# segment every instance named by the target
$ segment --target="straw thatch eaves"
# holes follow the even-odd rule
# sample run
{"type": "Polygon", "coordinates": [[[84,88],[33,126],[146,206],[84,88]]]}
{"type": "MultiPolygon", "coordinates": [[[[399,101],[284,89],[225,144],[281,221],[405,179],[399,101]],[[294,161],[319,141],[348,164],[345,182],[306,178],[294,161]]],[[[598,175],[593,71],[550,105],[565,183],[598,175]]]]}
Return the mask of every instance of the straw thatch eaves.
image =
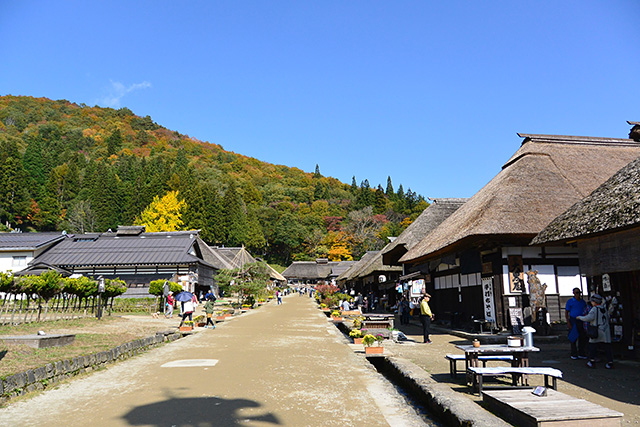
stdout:
{"type": "Polygon", "coordinates": [[[373,260],[376,255],[380,253],[380,251],[367,251],[361,258],[361,259],[352,265],[349,269],[345,271],[337,277],[338,281],[352,280],[356,278],[361,271],[366,267],[371,260],[373,260]]]}
{"type": "Polygon", "coordinates": [[[396,272],[402,272],[402,266],[395,266],[385,265],[383,262],[383,252],[394,242],[391,242],[384,248],[380,251],[365,264],[360,270],[357,275],[357,278],[361,279],[374,274],[396,272]]]}
{"type": "Polygon", "coordinates": [[[382,250],[382,262],[386,265],[399,265],[398,260],[407,252],[416,245],[469,199],[463,198],[443,198],[433,200],[433,203],[422,212],[395,240],[382,250]]]}
{"type": "Polygon", "coordinates": [[[519,134],[524,140],[521,147],[503,167],[502,171],[431,233],[401,258],[400,262],[419,262],[470,247],[481,250],[486,247],[493,247],[497,244],[528,244],[548,223],[575,203],[584,198],[621,168],[640,155],[640,144],[628,139],[519,134]]]}
{"type": "Polygon", "coordinates": [[[555,219],[543,230],[537,235],[531,244],[543,244],[553,242],[566,242],[581,237],[594,236],[606,232],[621,230],[631,227],[640,227],[640,156],[618,172],[587,197],[575,204],[565,212],[555,219]]]}

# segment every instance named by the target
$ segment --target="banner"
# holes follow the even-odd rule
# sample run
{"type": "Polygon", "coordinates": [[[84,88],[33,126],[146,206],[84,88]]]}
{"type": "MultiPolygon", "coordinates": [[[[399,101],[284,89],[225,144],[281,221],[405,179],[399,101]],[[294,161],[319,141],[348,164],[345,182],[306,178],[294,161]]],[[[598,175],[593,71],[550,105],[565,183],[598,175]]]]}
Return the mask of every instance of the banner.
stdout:
{"type": "Polygon", "coordinates": [[[495,305],[494,301],[493,282],[493,277],[488,277],[486,278],[482,278],[483,295],[484,315],[486,322],[496,322],[495,305]]]}

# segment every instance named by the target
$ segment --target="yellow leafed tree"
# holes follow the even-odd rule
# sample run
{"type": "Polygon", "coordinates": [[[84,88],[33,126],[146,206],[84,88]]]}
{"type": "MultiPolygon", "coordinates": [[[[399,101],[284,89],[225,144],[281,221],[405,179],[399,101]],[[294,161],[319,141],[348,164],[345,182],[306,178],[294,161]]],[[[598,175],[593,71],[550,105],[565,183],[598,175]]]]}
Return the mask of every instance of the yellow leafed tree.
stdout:
{"type": "Polygon", "coordinates": [[[183,223],[182,214],[186,207],[186,201],[178,199],[178,191],[171,191],[161,198],[156,195],[151,203],[135,220],[135,225],[144,225],[146,232],[163,232],[180,230],[183,223]]]}

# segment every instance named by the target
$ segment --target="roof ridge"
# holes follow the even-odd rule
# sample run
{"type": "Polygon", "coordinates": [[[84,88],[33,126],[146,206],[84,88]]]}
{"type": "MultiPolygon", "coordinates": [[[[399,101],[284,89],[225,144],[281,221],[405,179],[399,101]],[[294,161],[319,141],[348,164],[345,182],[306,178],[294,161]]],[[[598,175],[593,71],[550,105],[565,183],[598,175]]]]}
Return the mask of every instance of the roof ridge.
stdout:
{"type": "Polygon", "coordinates": [[[626,145],[633,145],[637,147],[638,143],[631,139],[627,138],[596,137],[592,136],[580,136],[560,135],[538,134],[517,133],[518,136],[524,138],[523,145],[530,141],[537,142],[560,143],[589,144],[607,144],[616,143],[626,145]]]}

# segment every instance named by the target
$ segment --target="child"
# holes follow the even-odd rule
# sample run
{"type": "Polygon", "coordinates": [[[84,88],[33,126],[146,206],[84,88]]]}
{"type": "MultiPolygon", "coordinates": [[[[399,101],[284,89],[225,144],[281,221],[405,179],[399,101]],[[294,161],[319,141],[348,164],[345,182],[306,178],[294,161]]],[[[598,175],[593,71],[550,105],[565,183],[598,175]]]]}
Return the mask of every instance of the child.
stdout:
{"type": "Polygon", "coordinates": [[[207,325],[211,324],[211,329],[215,329],[215,325],[213,321],[212,322],[212,318],[214,311],[215,296],[211,295],[208,299],[204,306],[204,309],[207,317],[207,321],[205,327],[206,328],[210,327],[207,325]]]}

